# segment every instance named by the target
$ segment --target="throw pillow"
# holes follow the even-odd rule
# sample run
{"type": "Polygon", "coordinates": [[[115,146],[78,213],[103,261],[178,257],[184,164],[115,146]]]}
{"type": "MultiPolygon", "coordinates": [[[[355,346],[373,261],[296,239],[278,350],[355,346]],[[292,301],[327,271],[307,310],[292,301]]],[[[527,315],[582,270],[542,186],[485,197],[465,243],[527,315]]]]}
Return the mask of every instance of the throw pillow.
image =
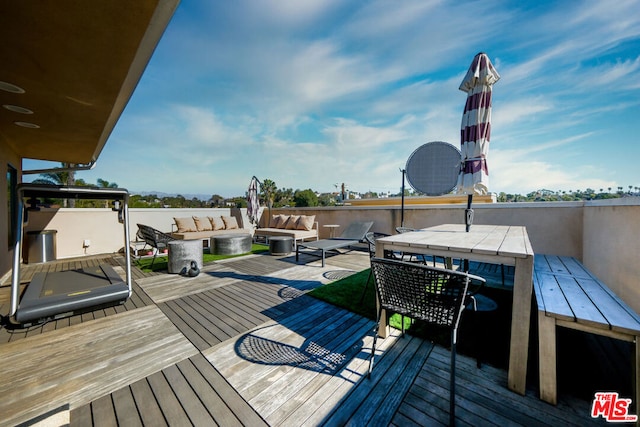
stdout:
{"type": "Polygon", "coordinates": [[[281,214],[277,215],[276,214],[275,222],[273,226],[274,228],[283,229],[284,229],[287,222],[289,218],[289,216],[281,214]]]}
{"type": "Polygon", "coordinates": [[[177,231],[182,233],[183,232],[196,232],[197,228],[195,223],[192,217],[176,218],[174,216],[174,220],[178,229],[177,231]]]}
{"type": "Polygon", "coordinates": [[[238,229],[239,227],[237,221],[235,217],[227,216],[222,216],[222,219],[225,225],[226,230],[227,229],[238,229]]]}
{"type": "Polygon", "coordinates": [[[208,217],[212,227],[212,230],[221,230],[225,229],[225,225],[221,217],[208,217]]]}
{"type": "Polygon", "coordinates": [[[279,221],[280,217],[280,215],[272,215],[269,225],[269,227],[277,228],[277,225],[279,221]]]}
{"type": "Polygon", "coordinates": [[[299,221],[300,216],[298,215],[291,215],[288,220],[284,228],[289,230],[293,230],[297,229],[298,219],[299,221]]]}
{"type": "Polygon", "coordinates": [[[297,229],[300,230],[308,230],[306,231],[312,230],[315,220],[315,215],[301,215],[298,221],[297,225],[297,229]]]}
{"type": "Polygon", "coordinates": [[[209,218],[202,218],[194,216],[193,219],[196,226],[197,231],[211,231],[212,229],[211,222],[207,219],[209,218]]]}

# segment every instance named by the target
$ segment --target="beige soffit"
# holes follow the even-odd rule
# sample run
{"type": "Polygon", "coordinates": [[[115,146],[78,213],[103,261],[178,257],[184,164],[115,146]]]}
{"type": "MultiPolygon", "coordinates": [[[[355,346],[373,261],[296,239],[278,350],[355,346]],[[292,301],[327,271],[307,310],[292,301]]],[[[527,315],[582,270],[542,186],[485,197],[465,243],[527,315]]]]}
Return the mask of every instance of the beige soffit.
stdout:
{"type": "Polygon", "coordinates": [[[179,0],[43,0],[39,1],[0,1],[0,41],[0,144],[10,147],[19,157],[70,163],[90,163],[97,159],[133,92],[153,52],[178,5],[179,0]]]}

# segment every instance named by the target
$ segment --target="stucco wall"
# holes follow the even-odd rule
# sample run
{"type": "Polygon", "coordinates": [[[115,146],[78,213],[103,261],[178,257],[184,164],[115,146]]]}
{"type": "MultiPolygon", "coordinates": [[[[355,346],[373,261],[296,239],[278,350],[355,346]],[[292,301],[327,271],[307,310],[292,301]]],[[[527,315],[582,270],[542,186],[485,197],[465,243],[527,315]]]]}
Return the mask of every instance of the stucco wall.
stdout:
{"type": "Polygon", "coordinates": [[[640,313],[640,205],[637,198],[629,198],[597,203],[588,203],[584,210],[584,264],[599,278],[638,313],[640,313]]]}
{"type": "Polygon", "coordinates": [[[117,213],[107,209],[81,209],[62,208],[58,209],[42,209],[41,211],[28,213],[28,221],[25,227],[25,246],[28,231],[47,230],[57,230],[56,238],[57,254],[58,259],[94,254],[115,252],[124,247],[124,227],[118,222],[117,213]],[[83,245],[85,239],[90,241],[90,245],[86,249],[83,245]]]}
{"type": "MultiPolygon", "coordinates": [[[[39,230],[57,230],[57,255],[58,259],[94,254],[118,252],[124,247],[124,229],[122,224],[118,222],[116,213],[110,209],[73,209],[69,208],[51,209],[42,208],[39,212],[29,212],[29,220],[25,227],[25,232],[39,230]],[[85,240],[90,240],[90,246],[84,247],[85,240]]],[[[172,227],[174,217],[211,216],[235,216],[240,226],[244,224],[250,226],[245,209],[215,208],[208,209],[129,209],[129,216],[130,240],[135,240],[138,223],[145,224],[164,232],[176,231],[172,227]]]]}

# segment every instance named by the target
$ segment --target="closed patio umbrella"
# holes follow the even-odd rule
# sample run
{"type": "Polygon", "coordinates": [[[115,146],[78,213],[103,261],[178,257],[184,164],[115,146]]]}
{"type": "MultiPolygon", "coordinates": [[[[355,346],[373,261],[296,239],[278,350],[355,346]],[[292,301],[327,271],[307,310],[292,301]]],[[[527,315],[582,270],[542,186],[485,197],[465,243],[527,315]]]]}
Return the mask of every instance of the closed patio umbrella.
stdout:
{"type": "Polygon", "coordinates": [[[483,195],[488,193],[488,172],[487,159],[489,148],[491,124],[492,86],[501,78],[493,66],[489,58],[485,53],[481,52],[475,56],[469,69],[461,84],[459,89],[467,93],[467,98],[463,114],[461,126],[461,170],[458,178],[457,189],[457,194],[468,194],[467,216],[466,220],[468,232],[473,216],[471,205],[473,194],[483,195]]]}
{"type": "Polygon", "coordinates": [[[257,178],[254,175],[251,180],[248,188],[247,197],[247,214],[249,218],[250,222],[257,225],[259,212],[258,186],[259,182],[257,178]]]}

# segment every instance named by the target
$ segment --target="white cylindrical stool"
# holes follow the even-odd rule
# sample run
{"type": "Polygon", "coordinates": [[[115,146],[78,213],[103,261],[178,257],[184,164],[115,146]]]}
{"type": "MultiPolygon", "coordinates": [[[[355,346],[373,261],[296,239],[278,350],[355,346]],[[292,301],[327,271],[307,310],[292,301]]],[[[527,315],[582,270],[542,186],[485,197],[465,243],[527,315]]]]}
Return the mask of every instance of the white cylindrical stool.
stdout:
{"type": "Polygon", "coordinates": [[[196,261],[198,269],[202,269],[203,263],[203,249],[202,240],[198,239],[199,240],[175,240],[168,242],[168,273],[177,274],[189,270],[191,261],[196,261]]]}

